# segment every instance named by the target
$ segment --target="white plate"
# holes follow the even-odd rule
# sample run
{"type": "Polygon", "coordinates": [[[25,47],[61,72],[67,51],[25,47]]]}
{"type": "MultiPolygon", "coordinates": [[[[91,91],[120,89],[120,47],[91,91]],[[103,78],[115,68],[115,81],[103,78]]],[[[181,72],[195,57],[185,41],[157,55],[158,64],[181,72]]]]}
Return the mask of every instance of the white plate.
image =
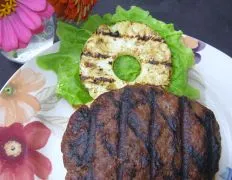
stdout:
{"type": "MultiPolygon", "coordinates": [[[[56,76],[53,72],[40,69],[36,64],[36,59],[33,59],[25,64],[7,83],[9,92],[11,95],[11,85],[17,90],[13,92],[14,95],[7,97],[0,96],[0,124],[4,126],[13,122],[17,122],[21,118],[24,124],[30,123],[36,120],[39,120],[49,128],[52,132],[47,143],[45,141],[42,147],[44,148],[37,150],[50,159],[52,166],[52,170],[49,176],[49,180],[63,180],[65,177],[66,171],[63,165],[62,155],[60,148],[61,139],[69,118],[71,114],[75,111],[65,100],[56,98],[55,93],[55,87],[57,80],[56,76]],[[26,91],[30,88],[30,92],[26,91]],[[22,94],[17,95],[18,92],[22,94]],[[30,85],[27,84],[29,81],[30,85]]],[[[228,179],[230,170],[226,167],[232,167],[232,93],[232,70],[232,59],[223,53],[209,45],[206,45],[204,49],[196,53],[201,54],[201,60],[190,72],[190,82],[196,86],[201,90],[201,97],[200,102],[212,110],[213,110],[219,123],[222,140],[222,150],[220,162],[220,170],[217,174],[216,179],[228,179]]],[[[57,51],[60,43],[56,43],[43,54],[53,53],[57,51]]],[[[43,163],[39,165],[43,167],[43,163]]],[[[1,178],[1,171],[0,173],[0,180],[1,178]]]]}

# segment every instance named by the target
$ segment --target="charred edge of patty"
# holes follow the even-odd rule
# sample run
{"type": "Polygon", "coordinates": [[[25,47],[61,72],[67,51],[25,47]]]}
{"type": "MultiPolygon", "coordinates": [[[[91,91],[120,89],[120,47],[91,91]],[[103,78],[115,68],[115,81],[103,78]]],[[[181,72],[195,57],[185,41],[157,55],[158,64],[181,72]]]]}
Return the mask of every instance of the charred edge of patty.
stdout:
{"type": "Polygon", "coordinates": [[[179,104],[182,121],[180,121],[181,125],[181,135],[182,147],[181,151],[183,159],[182,160],[182,176],[184,179],[189,178],[189,172],[191,171],[191,167],[189,167],[188,161],[192,161],[195,163],[196,167],[201,174],[203,174],[205,179],[212,179],[215,175],[219,168],[219,162],[221,150],[221,145],[220,143],[221,139],[219,131],[219,126],[216,120],[213,112],[205,107],[203,111],[199,117],[196,113],[197,112],[193,112],[192,102],[185,97],[181,97],[179,100],[179,104]],[[191,119],[191,117],[195,117],[198,121],[200,125],[204,128],[205,132],[205,148],[206,152],[202,155],[197,151],[194,148],[184,137],[185,133],[185,126],[191,119]]]}
{"type": "MultiPolygon", "coordinates": [[[[219,166],[218,163],[220,159],[221,150],[221,146],[220,141],[221,143],[221,138],[219,129],[220,129],[213,112],[211,110],[207,109],[202,117],[197,115],[195,112],[195,116],[203,127],[205,128],[207,133],[206,132],[207,151],[207,155],[206,159],[208,163],[208,167],[204,167],[208,170],[214,169],[217,171],[219,170],[219,166]],[[211,136],[211,134],[214,134],[214,136],[211,136]]],[[[214,175],[212,172],[208,172],[209,174],[209,179],[212,179],[214,175]]]]}
{"type": "Polygon", "coordinates": [[[160,38],[162,37],[157,36],[153,35],[155,36],[149,36],[143,35],[145,36],[135,35],[137,36],[122,35],[118,32],[120,31],[111,32],[113,31],[108,31],[108,32],[101,30],[97,30],[96,34],[100,35],[99,34],[106,36],[109,36],[115,38],[131,38],[129,39],[137,38],[139,40],[144,41],[148,41],[150,40],[160,42],[165,42],[164,39],[160,38]]]}

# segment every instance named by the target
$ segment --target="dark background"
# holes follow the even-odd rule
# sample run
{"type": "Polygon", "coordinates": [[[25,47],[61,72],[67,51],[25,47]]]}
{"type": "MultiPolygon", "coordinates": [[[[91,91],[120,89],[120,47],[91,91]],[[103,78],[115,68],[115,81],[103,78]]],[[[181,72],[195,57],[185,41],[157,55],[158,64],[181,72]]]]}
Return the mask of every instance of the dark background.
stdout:
{"type": "MultiPolygon", "coordinates": [[[[210,44],[231,56],[232,56],[232,0],[98,0],[98,2],[94,9],[95,13],[103,14],[109,12],[114,12],[116,6],[120,5],[125,8],[128,8],[133,5],[139,6],[150,11],[152,15],[156,18],[166,22],[175,24],[176,29],[181,29],[184,33],[202,40],[210,44]]],[[[9,61],[0,55],[0,89],[11,76],[20,66],[20,65],[9,61]]]]}

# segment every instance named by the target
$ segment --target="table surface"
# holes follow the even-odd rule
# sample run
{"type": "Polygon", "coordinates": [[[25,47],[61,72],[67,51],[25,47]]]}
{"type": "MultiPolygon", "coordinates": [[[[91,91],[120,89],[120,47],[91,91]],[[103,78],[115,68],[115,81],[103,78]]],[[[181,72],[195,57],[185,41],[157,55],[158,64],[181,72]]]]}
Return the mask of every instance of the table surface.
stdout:
{"type": "MultiPolygon", "coordinates": [[[[166,0],[98,0],[98,2],[94,9],[95,13],[103,14],[109,12],[114,12],[116,6],[120,5],[125,8],[128,8],[133,5],[139,6],[150,11],[153,16],[154,17],[168,23],[174,23],[176,29],[181,29],[184,33],[202,40],[231,56],[232,56],[232,14],[232,0],[166,0]]],[[[11,62],[0,55],[0,89],[17,69],[21,67],[21,65],[11,62]]]]}

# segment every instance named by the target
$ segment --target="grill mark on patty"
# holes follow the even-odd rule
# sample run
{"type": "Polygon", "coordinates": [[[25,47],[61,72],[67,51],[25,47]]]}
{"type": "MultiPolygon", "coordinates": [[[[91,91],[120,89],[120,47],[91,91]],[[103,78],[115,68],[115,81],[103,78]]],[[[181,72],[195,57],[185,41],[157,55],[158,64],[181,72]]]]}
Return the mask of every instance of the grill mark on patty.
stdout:
{"type": "Polygon", "coordinates": [[[68,156],[75,161],[76,165],[78,166],[82,166],[87,164],[83,156],[87,153],[88,149],[87,150],[88,138],[88,133],[90,117],[89,110],[85,108],[80,108],[80,111],[72,116],[74,118],[79,117],[77,122],[76,120],[74,125],[73,123],[72,129],[71,127],[72,132],[79,132],[83,125],[86,129],[86,131],[83,131],[83,132],[79,137],[74,139],[70,141],[69,146],[70,152],[69,150],[68,156]],[[77,146],[79,148],[76,150],[77,146]]]}
{"type": "Polygon", "coordinates": [[[212,119],[216,119],[215,118],[212,112],[208,110],[207,110],[202,117],[199,117],[195,112],[195,116],[204,128],[206,133],[205,140],[207,143],[207,149],[205,154],[206,158],[205,157],[206,163],[204,170],[208,175],[207,179],[212,179],[214,175],[212,171],[213,169],[217,169],[218,166],[217,163],[219,159],[212,154],[215,154],[216,152],[220,152],[220,147],[215,136],[212,136],[213,132],[212,133],[213,128],[212,119]]]}
{"type": "Polygon", "coordinates": [[[149,144],[148,139],[146,134],[142,133],[140,129],[138,128],[141,127],[141,122],[137,115],[134,113],[130,113],[130,115],[128,119],[128,124],[130,128],[134,133],[136,136],[137,137],[144,143],[145,147],[147,147],[148,149],[149,144]]]}
{"type": "MultiPolygon", "coordinates": [[[[120,103],[115,99],[114,94],[112,91],[110,92],[108,92],[106,96],[108,97],[106,98],[108,98],[112,101],[113,105],[119,109],[120,107],[120,103]]],[[[116,115],[118,117],[113,117],[116,119],[119,117],[116,115]]]]}
{"type": "Polygon", "coordinates": [[[95,148],[96,125],[96,117],[98,110],[97,108],[93,108],[92,111],[90,119],[90,128],[88,133],[88,137],[87,152],[84,154],[83,159],[89,164],[89,168],[88,172],[87,177],[89,177],[89,179],[93,179],[94,175],[93,168],[93,162],[94,158],[95,148]]]}
{"type": "Polygon", "coordinates": [[[185,97],[181,97],[179,100],[180,116],[180,131],[181,147],[181,158],[182,156],[181,163],[181,177],[184,179],[188,179],[188,156],[186,156],[185,151],[185,143],[187,142],[184,142],[184,124],[185,124],[184,120],[186,117],[186,113],[185,113],[187,109],[186,108],[186,99],[185,97]]]}
{"type": "MultiPolygon", "coordinates": [[[[173,135],[173,139],[172,146],[174,149],[174,153],[171,164],[172,166],[173,175],[176,177],[179,177],[180,175],[180,169],[177,169],[175,165],[175,156],[177,156],[180,144],[179,145],[180,139],[180,134],[178,134],[180,127],[180,125],[178,119],[172,116],[167,116],[159,106],[160,105],[157,105],[158,111],[163,118],[166,122],[168,125],[170,131],[171,129],[171,131],[173,135]]],[[[174,115],[177,116],[179,115],[178,112],[174,115]]]]}
{"type": "Polygon", "coordinates": [[[182,116],[181,99],[180,97],[177,101],[178,101],[178,106],[177,106],[178,108],[175,114],[176,120],[176,124],[175,141],[175,154],[173,155],[178,157],[179,154],[180,162],[179,167],[176,167],[176,166],[173,161],[172,164],[174,172],[174,175],[177,177],[181,177],[182,175],[182,154],[183,156],[182,147],[182,119],[181,115],[182,116]]]}
{"type": "Polygon", "coordinates": [[[188,168],[188,163],[190,159],[191,158],[195,164],[197,169],[199,172],[204,174],[205,176],[204,178],[209,180],[214,178],[214,174],[213,169],[217,169],[217,165],[216,165],[219,160],[219,158],[217,159],[212,155],[220,151],[219,145],[215,142],[216,138],[211,134],[213,134],[212,129],[213,129],[212,124],[212,120],[216,118],[212,117],[213,116],[214,116],[212,112],[207,110],[208,111],[204,112],[200,118],[195,112],[192,117],[196,117],[201,126],[203,126],[204,129],[206,133],[205,139],[204,139],[206,143],[206,150],[204,154],[205,155],[202,155],[194,149],[194,148],[189,142],[185,142],[183,138],[185,133],[183,132],[184,128],[185,128],[183,124],[187,124],[188,122],[184,120],[186,119],[191,119],[191,116],[188,111],[193,109],[192,108],[191,103],[186,100],[186,98],[181,98],[180,101],[180,105],[182,112],[182,121],[179,121],[182,123],[181,127],[182,133],[182,165],[182,175],[183,179],[188,178],[188,172],[192,170],[188,168]],[[216,148],[215,147],[218,149],[213,152],[214,151],[212,150],[216,148]]]}
{"type": "MultiPolygon", "coordinates": [[[[202,166],[202,169],[199,169],[199,167],[197,168],[203,172],[206,171],[205,174],[207,174],[207,179],[212,179],[213,177],[212,175],[212,178],[210,174],[210,170],[212,163],[212,157],[213,159],[211,152],[212,154],[211,147],[212,149],[211,139],[212,141],[211,136],[208,136],[208,132],[209,130],[211,134],[211,128],[213,128],[208,126],[211,126],[211,118],[207,119],[208,114],[204,112],[204,116],[202,118],[197,115],[196,113],[194,114],[197,119],[204,128],[206,133],[205,139],[204,139],[207,145],[206,146],[206,151],[204,155],[206,156],[205,161],[206,159],[206,162],[203,168],[202,166]]],[[[197,166],[199,166],[198,163],[197,166]]]]}
{"type": "MultiPolygon", "coordinates": [[[[182,160],[182,167],[183,177],[184,177],[188,178],[188,174],[191,169],[189,169],[188,164],[191,160],[192,159],[195,164],[198,171],[202,173],[204,173],[206,179],[212,179],[213,177],[214,176],[209,173],[212,171],[210,165],[211,167],[212,161],[212,146],[211,141],[212,129],[211,122],[212,118],[210,118],[205,122],[204,118],[207,118],[205,117],[210,115],[203,114],[203,119],[199,121],[201,126],[205,129],[206,135],[206,139],[205,137],[206,143],[206,152],[202,155],[194,149],[194,148],[190,143],[190,142],[182,138],[182,145],[184,153],[182,160]],[[210,136],[208,137],[207,133],[208,134],[209,132],[210,136]]],[[[193,117],[197,115],[193,114],[191,114],[192,108],[191,103],[184,98],[183,99],[183,112],[184,110],[183,118],[182,120],[184,124],[182,131],[182,136],[186,136],[184,131],[185,127],[188,123],[187,121],[193,117]],[[186,117],[186,122],[185,120],[186,117]]]]}
{"type": "Polygon", "coordinates": [[[209,122],[209,124],[210,125],[206,126],[206,130],[207,134],[206,134],[208,141],[207,150],[208,150],[207,154],[208,153],[207,159],[208,167],[209,179],[212,179],[214,175],[213,172],[214,169],[218,169],[218,162],[220,158],[220,144],[215,136],[211,136],[216,132],[213,132],[213,126],[217,126],[214,114],[210,111],[207,111],[205,114],[204,119],[205,117],[205,122],[209,122]],[[217,156],[214,155],[217,154],[217,156]],[[212,124],[215,123],[214,125],[212,124]],[[214,123],[213,121],[214,119],[214,123]]]}
{"type": "Polygon", "coordinates": [[[120,163],[119,164],[117,171],[117,178],[118,180],[122,180],[123,179],[124,169],[124,162],[126,159],[126,151],[125,147],[127,139],[127,128],[128,114],[131,108],[130,105],[129,100],[130,96],[130,92],[129,88],[125,88],[125,89],[122,95],[121,96],[121,102],[118,121],[119,121],[118,125],[120,136],[119,135],[118,150],[118,158],[120,163]]]}
{"type": "Polygon", "coordinates": [[[155,142],[158,137],[160,133],[160,129],[156,123],[155,121],[156,117],[156,106],[157,106],[155,102],[155,95],[154,91],[151,90],[153,89],[149,89],[148,97],[148,101],[150,106],[150,116],[149,127],[149,131],[148,135],[149,135],[148,139],[149,143],[149,153],[151,162],[150,163],[150,178],[151,180],[155,178],[157,176],[157,172],[161,165],[161,164],[159,161],[158,153],[157,152],[154,146],[153,147],[153,142],[155,142]]]}
{"type": "Polygon", "coordinates": [[[115,145],[110,143],[111,142],[108,142],[106,135],[104,132],[104,130],[105,124],[103,123],[99,123],[98,125],[97,123],[97,128],[98,132],[101,136],[101,144],[105,147],[108,152],[110,156],[117,156],[117,149],[115,145]]]}
{"type": "Polygon", "coordinates": [[[87,57],[90,57],[100,59],[98,58],[106,59],[111,57],[111,56],[99,53],[94,53],[89,51],[85,51],[81,54],[87,57]]]}
{"type": "Polygon", "coordinates": [[[93,180],[94,178],[94,171],[93,164],[90,164],[89,167],[88,171],[87,176],[86,175],[84,179],[89,180],[93,180]]]}
{"type": "MultiPolygon", "coordinates": [[[[199,172],[204,172],[205,166],[207,163],[202,155],[194,149],[194,147],[188,143],[186,143],[185,149],[186,153],[188,153],[193,160],[196,165],[199,172]]],[[[207,175],[207,172],[206,173],[207,175]]]]}
{"type": "Polygon", "coordinates": [[[177,129],[177,125],[176,122],[175,117],[166,116],[165,114],[157,104],[157,108],[158,108],[160,114],[167,123],[170,130],[174,133],[175,133],[177,129]]]}
{"type": "MultiPolygon", "coordinates": [[[[202,117],[203,118],[199,118],[194,112],[192,116],[196,118],[200,124],[204,129],[206,133],[204,140],[206,143],[206,150],[203,156],[199,152],[195,151],[194,147],[193,147],[189,145],[188,150],[191,151],[187,153],[191,154],[199,172],[201,172],[205,174],[207,179],[212,179],[213,177],[214,176],[209,173],[212,172],[211,168],[213,156],[212,149],[212,138],[214,138],[212,135],[212,119],[215,119],[209,111],[205,111],[207,112],[203,112],[202,117]],[[211,117],[208,119],[206,118],[211,117]]],[[[193,107],[192,107],[191,103],[188,103],[188,108],[192,110],[190,111],[193,111],[193,107]]]]}
{"type": "Polygon", "coordinates": [[[131,39],[136,38],[141,41],[145,41],[145,42],[150,40],[160,42],[164,42],[164,41],[161,37],[157,36],[153,35],[155,36],[143,35],[145,36],[135,35],[137,36],[122,35],[117,31],[113,32],[109,31],[110,32],[100,31],[100,30],[95,33],[99,35],[100,34],[105,36],[109,36],[115,38],[127,38],[131,39]]]}
{"type": "Polygon", "coordinates": [[[106,82],[111,83],[115,82],[115,80],[110,78],[101,77],[97,78],[90,76],[81,76],[81,80],[84,81],[89,79],[93,81],[91,82],[97,84],[101,82],[106,82]]]}
{"type": "MultiPolygon", "coordinates": [[[[117,157],[117,149],[116,145],[112,144],[109,142],[108,142],[106,137],[105,136],[104,132],[102,132],[100,131],[101,134],[104,134],[101,142],[103,145],[107,150],[110,155],[113,156],[117,157]]],[[[120,106],[119,103],[114,97],[112,92],[110,92],[107,94],[107,98],[109,98],[113,104],[113,105],[119,109],[120,106]]],[[[104,125],[101,125],[101,128],[104,128],[104,125]]],[[[116,119],[119,117],[113,117],[116,119]]]]}
{"type": "Polygon", "coordinates": [[[111,157],[112,156],[117,156],[117,150],[116,146],[107,141],[107,139],[106,138],[102,139],[102,142],[101,142],[103,145],[107,150],[111,157]]]}
{"type": "Polygon", "coordinates": [[[88,136],[87,133],[83,133],[79,138],[73,140],[69,143],[69,147],[71,150],[68,155],[70,158],[74,160],[77,165],[77,166],[81,166],[85,164],[86,163],[84,159],[83,160],[82,151],[83,150],[85,154],[87,150],[86,147],[86,145],[88,140],[88,136]],[[77,151],[74,150],[77,148],[79,148],[79,150],[77,151]]]}
{"type": "Polygon", "coordinates": [[[147,62],[150,64],[155,65],[161,65],[159,64],[164,65],[167,67],[171,67],[170,68],[172,67],[172,63],[168,62],[160,62],[155,60],[151,60],[147,62]]]}

